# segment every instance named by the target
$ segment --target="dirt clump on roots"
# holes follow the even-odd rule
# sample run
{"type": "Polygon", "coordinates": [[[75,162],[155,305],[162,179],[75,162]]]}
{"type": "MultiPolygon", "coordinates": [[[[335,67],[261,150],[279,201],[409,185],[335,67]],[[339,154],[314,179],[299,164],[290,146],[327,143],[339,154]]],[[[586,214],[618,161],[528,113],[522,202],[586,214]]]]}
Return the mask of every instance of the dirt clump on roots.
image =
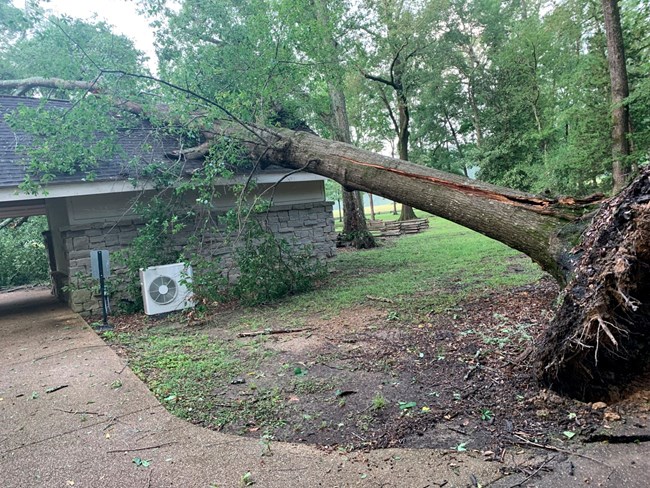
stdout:
{"type": "Polygon", "coordinates": [[[602,205],[575,252],[580,257],[575,270],[575,276],[564,291],[562,304],[540,343],[537,359],[538,375],[542,382],[561,393],[585,400],[611,400],[621,397],[623,387],[648,370],[650,354],[650,168],[617,197],[602,205]]]}

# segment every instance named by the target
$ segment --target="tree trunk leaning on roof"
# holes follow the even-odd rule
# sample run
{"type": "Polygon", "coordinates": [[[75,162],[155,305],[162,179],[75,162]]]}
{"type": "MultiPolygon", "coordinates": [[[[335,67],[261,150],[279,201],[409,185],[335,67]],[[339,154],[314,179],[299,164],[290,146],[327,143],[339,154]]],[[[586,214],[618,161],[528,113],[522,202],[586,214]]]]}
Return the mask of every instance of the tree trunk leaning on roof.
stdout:
{"type": "MultiPolygon", "coordinates": [[[[650,341],[650,168],[646,168],[627,188],[614,198],[604,202],[594,198],[579,200],[570,198],[549,199],[465,178],[374,153],[340,142],[322,139],[309,133],[222,121],[206,121],[202,131],[204,142],[197,147],[173,152],[174,156],[197,160],[207,155],[211,145],[222,137],[239,140],[243,149],[262,165],[276,164],[297,171],[307,171],[328,177],[351,189],[370,192],[437,215],[486,235],[528,255],[563,286],[562,301],[555,318],[537,347],[536,366],[539,379],[559,391],[585,399],[604,398],[636,374],[640,374],[648,362],[650,341]]],[[[145,115],[142,107],[136,103],[120,100],[115,105],[134,113],[145,115]]],[[[0,81],[0,87],[21,87],[21,81],[0,81]]],[[[56,81],[41,79],[42,86],[52,86],[56,81]]],[[[157,109],[159,118],[169,113],[162,107],[157,109]]]]}
{"type": "Polygon", "coordinates": [[[542,382],[563,393],[588,400],[609,398],[647,365],[650,347],[650,195],[650,167],[614,199],[603,202],[596,199],[547,199],[445,173],[306,134],[297,134],[280,129],[271,148],[249,147],[251,154],[264,162],[325,175],[348,187],[380,195],[448,219],[493,238],[528,255],[563,286],[562,301],[554,319],[537,346],[535,361],[537,376],[542,382]]]}

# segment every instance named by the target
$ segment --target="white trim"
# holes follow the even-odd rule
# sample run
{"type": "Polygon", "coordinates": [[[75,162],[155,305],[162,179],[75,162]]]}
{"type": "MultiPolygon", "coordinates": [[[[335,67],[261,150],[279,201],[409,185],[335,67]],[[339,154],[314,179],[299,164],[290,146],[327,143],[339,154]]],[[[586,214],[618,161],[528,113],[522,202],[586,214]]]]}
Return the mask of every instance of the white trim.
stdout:
{"type": "MultiPolygon", "coordinates": [[[[35,195],[22,193],[16,187],[0,188],[0,202],[13,202],[66,197],[101,194],[120,193],[154,189],[154,185],[149,183],[139,184],[135,186],[129,181],[123,180],[114,181],[80,182],[50,184],[45,190],[47,194],[40,193],[35,195]]],[[[323,181],[327,179],[319,175],[304,172],[294,174],[282,179],[283,174],[274,173],[268,174],[262,173],[253,178],[258,184],[270,184],[277,183],[281,178],[283,183],[288,182],[323,181]]],[[[214,184],[226,186],[245,183],[249,177],[243,175],[228,179],[217,179],[214,184]]]]}

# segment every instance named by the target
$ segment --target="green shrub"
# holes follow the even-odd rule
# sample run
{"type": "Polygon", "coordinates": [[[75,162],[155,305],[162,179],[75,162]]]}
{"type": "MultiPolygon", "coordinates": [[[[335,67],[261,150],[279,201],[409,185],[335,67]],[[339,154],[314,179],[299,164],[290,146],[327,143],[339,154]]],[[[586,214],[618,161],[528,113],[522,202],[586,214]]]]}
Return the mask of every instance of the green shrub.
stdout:
{"type": "Polygon", "coordinates": [[[124,289],[128,299],[120,301],[123,312],[131,313],[143,309],[138,273],[140,268],[183,261],[192,265],[193,277],[187,284],[194,294],[198,305],[235,299],[247,305],[267,303],[289,295],[310,290],[316,280],[325,276],[325,266],[313,257],[311,246],[302,246],[277,237],[271,232],[265,229],[257,218],[266,209],[264,205],[239,211],[232,210],[217,221],[199,227],[180,252],[174,237],[191,222],[195,227],[194,215],[188,212],[170,213],[174,207],[165,202],[154,199],[148,206],[140,209],[145,224],[129,247],[117,253],[115,262],[127,268],[120,278],[124,281],[115,287],[124,289]],[[226,267],[218,257],[204,254],[203,234],[210,236],[219,234],[223,240],[222,244],[232,255],[232,265],[226,267]],[[229,277],[236,277],[233,283],[229,277]]]}
{"type": "Polygon", "coordinates": [[[272,233],[263,229],[257,221],[250,221],[248,225],[244,245],[237,250],[235,259],[240,275],[233,288],[233,295],[245,304],[252,305],[274,301],[288,295],[304,292],[312,289],[315,281],[325,276],[325,266],[312,256],[312,249],[308,246],[301,246],[278,238],[272,233]]]}

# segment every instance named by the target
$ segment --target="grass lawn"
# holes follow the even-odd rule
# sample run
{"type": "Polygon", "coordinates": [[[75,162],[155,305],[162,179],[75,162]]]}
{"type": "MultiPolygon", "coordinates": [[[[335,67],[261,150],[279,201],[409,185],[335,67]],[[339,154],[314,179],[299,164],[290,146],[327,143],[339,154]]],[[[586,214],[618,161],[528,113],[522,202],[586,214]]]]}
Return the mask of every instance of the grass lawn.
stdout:
{"type": "MultiPolygon", "coordinates": [[[[299,311],[331,314],[365,301],[368,295],[392,300],[406,310],[423,306],[434,307],[447,306],[472,294],[496,287],[516,286],[539,280],[544,273],[530,259],[498,242],[441,218],[430,218],[430,230],[423,233],[386,241],[378,248],[364,251],[342,252],[331,262],[331,275],[320,288],[310,293],[284,300],[274,308],[274,314],[294,314],[299,311]],[[434,297],[428,294],[433,290],[438,290],[434,297]],[[509,272],[516,267],[516,272],[509,272]]],[[[250,310],[251,315],[259,315],[259,310],[250,310]]]]}

